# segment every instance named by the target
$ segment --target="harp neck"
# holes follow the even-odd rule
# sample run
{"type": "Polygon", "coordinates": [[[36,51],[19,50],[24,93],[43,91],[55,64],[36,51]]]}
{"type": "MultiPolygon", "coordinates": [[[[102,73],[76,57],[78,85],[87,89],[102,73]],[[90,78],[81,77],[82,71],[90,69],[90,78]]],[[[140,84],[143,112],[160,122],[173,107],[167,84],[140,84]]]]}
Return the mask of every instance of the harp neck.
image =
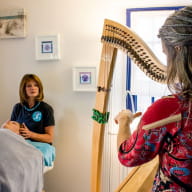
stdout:
{"type": "Polygon", "coordinates": [[[131,29],[116,22],[106,19],[104,23],[103,33],[101,39],[102,43],[105,44],[105,43],[110,45],[111,46],[121,50],[127,54],[133,61],[146,75],[147,76],[153,80],[162,83],[166,83],[166,66],[162,64],[159,60],[143,40],[134,32],[131,29]]]}

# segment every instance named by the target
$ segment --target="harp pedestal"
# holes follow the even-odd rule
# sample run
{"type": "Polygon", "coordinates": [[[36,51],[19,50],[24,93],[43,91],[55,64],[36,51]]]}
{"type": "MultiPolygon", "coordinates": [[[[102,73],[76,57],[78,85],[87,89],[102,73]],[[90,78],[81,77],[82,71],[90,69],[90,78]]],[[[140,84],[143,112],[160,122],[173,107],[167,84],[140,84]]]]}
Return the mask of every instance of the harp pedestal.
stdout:
{"type": "Polygon", "coordinates": [[[152,185],[156,172],[158,168],[159,160],[157,156],[156,158],[149,162],[140,166],[133,168],[129,174],[124,180],[121,184],[115,191],[116,192],[150,192],[152,187],[152,185]]]}

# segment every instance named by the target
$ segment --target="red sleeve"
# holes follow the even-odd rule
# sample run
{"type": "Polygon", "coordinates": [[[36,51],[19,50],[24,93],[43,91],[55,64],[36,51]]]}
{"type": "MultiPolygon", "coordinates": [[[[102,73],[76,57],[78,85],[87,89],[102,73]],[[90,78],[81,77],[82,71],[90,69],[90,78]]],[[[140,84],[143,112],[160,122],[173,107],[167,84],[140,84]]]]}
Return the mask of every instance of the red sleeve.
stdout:
{"type": "Polygon", "coordinates": [[[172,115],[180,113],[180,109],[178,99],[174,96],[169,96],[158,100],[149,107],[145,113],[142,118],[143,123],[146,125],[162,119],[163,119],[172,115]]]}
{"type": "Polygon", "coordinates": [[[169,116],[174,114],[178,114],[180,111],[179,103],[177,98],[175,97],[168,97],[160,99],[150,106],[144,114],[139,124],[138,129],[132,134],[130,138],[121,144],[118,155],[120,162],[124,165],[129,167],[140,165],[152,159],[158,154],[161,147],[164,136],[166,135],[170,128],[174,126],[175,124],[176,123],[171,123],[167,125],[149,130],[143,130],[142,128],[143,126],[165,118],[169,116]]]}

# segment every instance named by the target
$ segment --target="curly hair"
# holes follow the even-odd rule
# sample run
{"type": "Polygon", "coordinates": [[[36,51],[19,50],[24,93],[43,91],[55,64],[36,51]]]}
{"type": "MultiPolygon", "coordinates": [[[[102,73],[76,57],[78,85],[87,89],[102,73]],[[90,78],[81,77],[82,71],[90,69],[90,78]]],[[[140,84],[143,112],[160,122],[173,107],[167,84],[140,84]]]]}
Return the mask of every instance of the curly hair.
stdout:
{"type": "Polygon", "coordinates": [[[167,56],[167,83],[170,90],[174,90],[177,92],[181,93],[187,97],[192,97],[192,6],[187,6],[177,11],[168,17],[162,27],[160,28],[158,37],[160,37],[165,48],[167,56]]]}

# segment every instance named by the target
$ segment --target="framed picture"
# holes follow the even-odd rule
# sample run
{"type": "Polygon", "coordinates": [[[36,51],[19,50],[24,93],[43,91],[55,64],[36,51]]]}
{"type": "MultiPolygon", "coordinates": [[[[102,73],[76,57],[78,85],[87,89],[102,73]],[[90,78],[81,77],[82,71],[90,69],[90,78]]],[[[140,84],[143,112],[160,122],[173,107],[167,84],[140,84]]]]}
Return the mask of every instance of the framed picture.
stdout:
{"type": "Polygon", "coordinates": [[[74,67],[73,70],[73,90],[76,91],[96,91],[96,67],[74,67]]]}
{"type": "Polygon", "coordinates": [[[0,39],[15,38],[24,38],[26,35],[26,13],[24,9],[22,8],[20,9],[7,9],[0,10],[0,39]]]}
{"type": "Polygon", "coordinates": [[[60,35],[58,34],[54,35],[42,35],[36,36],[35,42],[36,48],[36,60],[59,60],[60,58],[60,35]]]}

